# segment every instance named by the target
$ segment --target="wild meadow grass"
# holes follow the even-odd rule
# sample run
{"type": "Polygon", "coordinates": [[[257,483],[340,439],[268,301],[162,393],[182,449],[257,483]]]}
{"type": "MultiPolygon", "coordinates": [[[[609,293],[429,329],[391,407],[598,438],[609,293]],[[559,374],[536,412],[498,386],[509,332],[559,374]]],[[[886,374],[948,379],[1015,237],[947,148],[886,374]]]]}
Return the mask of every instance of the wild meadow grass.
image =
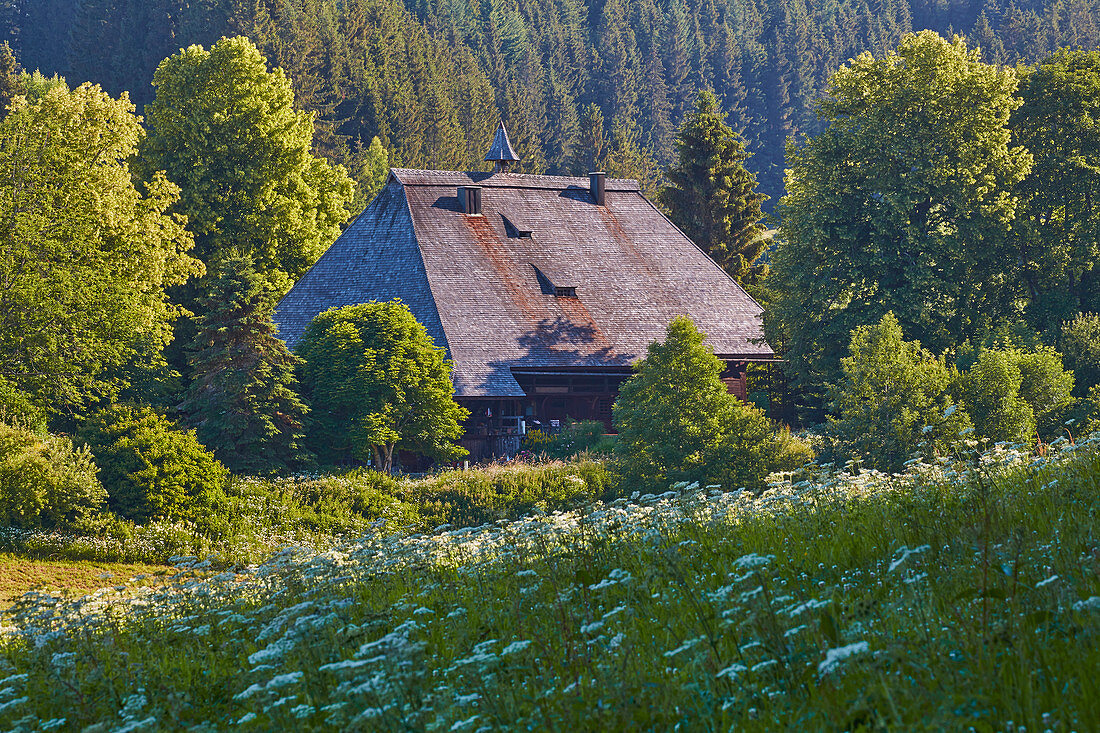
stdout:
{"type": "Polygon", "coordinates": [[[430,530],[441,525],[465,527],[542,512],[568,509],[611,495],[614,480],[602,461],[583,458],[567,462],[557,460],[531,464],[492,465],[468,471],[449,471],[421,478],[393,478],[366,469],[277,479],[237,477],[198,522],[158,520],[141,526],[105,515],[77,531],[0,529],[0,551],[36,558],[114,562],[164,563],[173,556],[192,556],[210,560],[218,567],[256,563],[287,546],[319,552],[358,539],[366,533],[388,534],[430,530]]]}
{"type": "Polygon", "coordinates": [[[875,730],[1084,731],[1100,729],[1100,548],[1096,515],[1100,493],[1100,444],[1055,445],[1052,455],[1036,459],[1001,446],[971,461],[913,465],[901,476],[823,467],[778,480],[762,495],[696,486],[464,528],[416,534],[376,532],[324,552],[285,550],[258,566],[210,577],[208,560],[178,558],[179,576],[169,588],[107,589],[82,599],[30,594],[9,614],[0,660],[0,727],[7,730],[554,730],[875,730]]]}

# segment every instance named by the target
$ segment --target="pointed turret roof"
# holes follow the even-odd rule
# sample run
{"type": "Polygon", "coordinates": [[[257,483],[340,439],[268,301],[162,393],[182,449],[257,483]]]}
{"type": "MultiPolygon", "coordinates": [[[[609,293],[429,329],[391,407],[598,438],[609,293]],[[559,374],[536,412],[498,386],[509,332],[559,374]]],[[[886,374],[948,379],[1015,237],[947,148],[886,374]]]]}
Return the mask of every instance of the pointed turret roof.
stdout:
{"type": "Polygon", "coordinates": [[[512,147],[502,119],[498,127],[491,147],[484,160],[488,161],[503,162],[518,162],[520,158],[512,147]]]}

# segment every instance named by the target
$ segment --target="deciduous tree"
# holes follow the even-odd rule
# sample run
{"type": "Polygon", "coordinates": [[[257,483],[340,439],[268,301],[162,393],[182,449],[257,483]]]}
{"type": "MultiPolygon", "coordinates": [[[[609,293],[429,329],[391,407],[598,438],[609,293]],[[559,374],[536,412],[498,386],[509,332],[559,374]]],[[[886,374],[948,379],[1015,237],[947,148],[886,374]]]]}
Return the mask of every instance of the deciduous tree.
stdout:
{"type": "Polygon", "coordinates": [[[334,239],[349,216],[347,205],[352,201],[354,185],[341,166],[333,166],[312,154],[313,114],[295,108],[291,84],[280,68],[269,72],[265,58],[247,38],[238,37],[219,40],[208,50],[196,44],[162,61],[153,78],[157,98],[145,109],[150,133],[140,148],[139,171],[166,171],[168,179],[181,186],[181,198],[175,210],[185,215],[196,242],[195,254],[209,266],[233,254],[251,257],[260,271],[285,288],[305,271],[334,239]]]}
{"type": "Polygon", "coordinates": [[[829,432],[842,454],[861,457],[869,466],[890,471],[900,470],[905,462],[916,455],[928,457],[949,452],[961,438],[961,433],[971,426],[970,417],[952,398],[950,393],[957,379],[944,361],[921,347],[918,341],[904,341],[901,325],[892,313],[887,313],[877,324],[856,328],[851,335],[848,356],[841,359],[842,377],[830,392],[832,413],[829,432]]]}
{"type": "Polygon", "coordinates": [[[704,343],[704,336],[687,317],[681,316],[670,322],[664,343],[650,343],[646,357],[635,366],[635,375],[623,385],[613,408],[614,423],[619,433],[616,449],[627,486],[665,490],[670,483],[686,481],[721,485],[731,490],[743,487],[760,488],[766,475],[781,464],[781,441],[774,436],[763,413],[732,396],[720,378],[725,366],[704,343]]]}
{"type": "Polygon", "coordinates": [[[401,449],[447,461],[465,454],[465,450],[453,443],[463,434],[461,423],[470,413],[455,402],[450,363],[445,358],[445,350],[433,343],[432,338],[404,304],[398,301],[374,302],[324,311],[308,325],[295,352],[303,359],[302,374],[303,391],[314,411],[315,443],[319,454],[329,458],[355,458],[365,462],[372,459],[376,468],[388,473],[392,471],[395,450],[401,449]]]}
{"type": "Polygon", "coordinates": [[[201,264],[186,254],[193,244],[179,217],[167,213],[178,197],[178,189],[158,172],[136,182],[128,164],[143,133],[126,94],[116,101],[90,83],[71,90],[62,81],[27,76],[23,83],[30,97],[16,97],[9,114],[0,123],[0,378],[56,413],[80,409],[96,399],[113,397],[123,385],[115,370],[133,356],[137,348],[151,344],[161,347],[171,338],[170,323],[178,311],[167,302],[164,289],[202,272],[201,264]]]}
{"type": "Polygon", "coordinates": [[[780,205],[782,224],[779,247],[771,258],[776,296],[766,320],[767,334],[787,343],[789,368],[800,386],[828,383],[838,376],[843,347],[851,330],[893,312],[906,332],[938,353],[1014,314],[1020,296],[1009,232],[1017,201],[1014,189],[1030,168],[1031,156],[1012,140],[1007,118],[1018,105],[1016,71],[983,63],[960,37],[950,42],[929,31],[905,37],[896,51],[877,59],[865,52],[835,73],[817,111],[827,129],[790,151],[787,193],[780,205]]]}

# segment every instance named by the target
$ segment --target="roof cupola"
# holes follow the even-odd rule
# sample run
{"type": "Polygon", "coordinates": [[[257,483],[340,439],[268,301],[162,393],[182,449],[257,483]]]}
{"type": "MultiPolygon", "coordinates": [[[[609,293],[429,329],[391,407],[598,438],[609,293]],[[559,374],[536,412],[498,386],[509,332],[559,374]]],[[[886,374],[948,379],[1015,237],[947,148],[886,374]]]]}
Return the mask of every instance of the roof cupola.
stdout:
{"type": "Polygon", "coordinates": [[[495,134],[491,148],[485,157],[485,161],[491,161],[495,163],[495,172],[506,172],[510,164],[520,161],[520,158],[513,149],[502,119],[495,134]]]}

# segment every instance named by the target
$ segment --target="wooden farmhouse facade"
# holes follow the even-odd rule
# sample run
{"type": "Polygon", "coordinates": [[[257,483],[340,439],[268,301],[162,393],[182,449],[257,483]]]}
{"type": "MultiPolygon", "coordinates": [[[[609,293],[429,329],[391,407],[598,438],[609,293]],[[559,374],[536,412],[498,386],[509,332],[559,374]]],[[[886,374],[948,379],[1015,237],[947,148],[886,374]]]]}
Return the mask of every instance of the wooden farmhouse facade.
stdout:
{"type": "Polygon", "coordinates": [[[523,430],[569,419],[602,421],[611,429],[611,407],[621,385],[652,341],[663,339],[669,321],[680,314],[692,318],[727,367],[723,377],[732,392],[745,399],[747,362],[775,360],[773,350],[762,340],[761,307],[643,196],[636,181],[606,178],[601,172],[582,178],[508,173],[507,163],[516,159],[502,126],[488,159],[498,162],[494,173],[393,169],[383,190],[282,300],[274,313],[280,335],[293,350],[312,317],[331,307],[401,298],[452,360],[456,399],[471,411],[463,443],[475,459],[514,452],[523,430]]]}

